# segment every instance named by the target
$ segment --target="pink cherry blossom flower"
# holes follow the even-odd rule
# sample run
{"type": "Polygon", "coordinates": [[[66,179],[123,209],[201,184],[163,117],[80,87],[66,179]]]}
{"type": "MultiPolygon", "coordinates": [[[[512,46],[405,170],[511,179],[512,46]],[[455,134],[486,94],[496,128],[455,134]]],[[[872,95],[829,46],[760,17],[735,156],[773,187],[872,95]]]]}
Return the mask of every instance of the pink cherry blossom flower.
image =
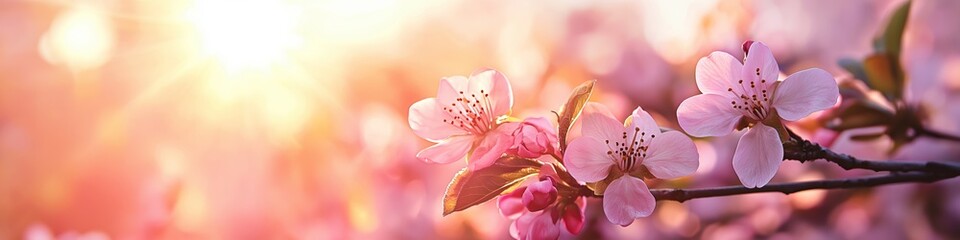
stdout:
{"type": "Polygon", "coordinates": [[[556,128],[546,118],[540,117],[535,117],[526,119],[518,125],[512,135],[515,139],[513,144],[508,152],[525,158],[536,158],[546,154],[556,154],[559,142],[556,128]]]}
{"type": "Polygon", "coordinates": [[[558,194],[557,190],[554,186],[553,178],[548,177],[538,182],[530,185],[529,185],[522,195],[522,202],[526,207],[527,210],[532,211],[538,211],[546,208],[555,202],[558,194]]]}
{"type": "Polygon", "coordinates": [[[839,95],[837,84],[831,75],[823,70],[814,68],[797,72],[782,81],[778,80],[779,68],[769,48],[760,42],[747,42],[744,47],[749,50],[743,64],[729,54],[722,52],[714,52],[699,61],[696,68],[696,83],[702,94],[691,97],[681,103],[677,111],[680,127],[693,136],[721,136],[730,134],[742,121],[751,126],[741,138],[733,158],[734,170],[745,187],[761,187],[767,184],[775,174],[783,158],[783,150],[777,127],[782,120],[795,121],[817,111],[829,108],[835,105],[839,95]]]}
{"type": "MultiPolygon", "coordinates": [[[[561,228],[571,234],[576,235],[582,230],[584,219],[584,213],[586,201],[583,197],[577,197],[574,199],[568,199],[561,203],[556,203],[558,199],[554,199],[554,203],[541,210],[535,211],[529,211],[523,202],[523,196],[527,193],[531,192],[531,188],[527,187],[521,187],[513,192],[500,197],[498,201],[498,206],[502,215],[509,219],[514,220],[511,224],[509,229],[511,236],[517,239],[555,239],[559,238],[561,228]]],[[[546,182],[546,180],[539,182],[541,183],[546,182]]]]}
{"type": "Polygon", "coordinates": [[[501,214],[508,219],[514,220],[510,226],[510,235],[517,239],[558,239],[561,228],[573,235],[579,234],[582,229],[584,221],[585,199],[581,196],[559,196],[554,181],[559,177],[552,165],[548,164],[541,168],[538,181],[529,185],[517,189],[512,192],[502,196],[498,200],[498,206],[501,214]]]}
{"type": "Polygon", "coordinates": [[[515,189],[513,192],[500,196],[497,203],[498,208],[502,216],[509,219],[517,219],[520,215],[526,211],[526,207],[522,199],[523,194],[526,192],[527,186],[526,186],[515,189]]]}
{"type": "Polygon", "coordinates": [[[582,136],[573,140],[564,154],[566,166],[571,175],[578,180],[590,183],[602,183],[603,189],[597,189],[603,196],[603,209],[609,221],[622,226],[630,225],[637,218],[649,216],[655,208],[655,199],[642,179],[647,173],[657,178],[666,179],[681,177],[693,173],[699,166],[699,155],[693,142],[685,135],[676,131],[663,132],[650,115],[638,107],[623,125],[605,114],[597,113],[590,113],[583,116],[582,136]]]}
{"type": "Polygon", "coordinates": [[[525,240],[558,239],[560,234],[560,229],[553,215],[553,211],[538,211],[536,212],[526,212],[518,217],[511,225],[509,231],[513,238],[525,240]]]}
{"type": "Polygon", "coordinates": [[[424,99],[413,104],[409,110],[409,124],[417,135],[436,144],[421,151],[416,155],[420,159],[427,162],[446,164],[462,159],[469,153],[468,161],[470,169],[474,170],[489,166],[513,145],[512,128],[497,128],[511,111],[513,100],[511,87],[505,76],[494,70],[486,70],[473,75],[468,78],[460,76],[448,77],[441,80],[437,97],[424,99]]]}

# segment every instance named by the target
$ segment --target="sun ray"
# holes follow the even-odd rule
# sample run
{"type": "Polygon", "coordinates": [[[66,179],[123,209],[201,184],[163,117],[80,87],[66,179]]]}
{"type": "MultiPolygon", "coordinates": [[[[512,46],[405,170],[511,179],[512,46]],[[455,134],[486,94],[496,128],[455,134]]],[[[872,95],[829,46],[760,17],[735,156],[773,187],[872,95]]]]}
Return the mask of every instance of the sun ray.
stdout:
{"type": "MultiPolygon", "coordinates": [[[[128,115],[144,104],[149,100],[159,95],[162,91],[175,83],[188,73],[194,70],[204,62],[204,59],[191,59],[183,63],[167,72],[169,74],[159,77],[150,83],[144,90],[137,94],[129,101],[113,112],[105,114],[109,118],[102,125],[94,126],[98,128],[109,127],[110,124],[114,124],[121,120],[120,118],[128,115]]],[[[72,154],[70,159],[86,159],[101,143],[103,138],[106,137],[101,129],[98,129],[97,133],[93,135],[89,140],[83,141],[84,145],[78,148],[74,154],[72,154]]]]}

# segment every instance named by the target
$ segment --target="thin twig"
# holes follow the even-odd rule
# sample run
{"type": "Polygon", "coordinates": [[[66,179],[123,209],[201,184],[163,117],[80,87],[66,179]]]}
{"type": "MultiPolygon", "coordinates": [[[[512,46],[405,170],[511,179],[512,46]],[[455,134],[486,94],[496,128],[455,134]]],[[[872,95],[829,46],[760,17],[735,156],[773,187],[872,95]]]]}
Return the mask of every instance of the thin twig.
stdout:
{"type": "Polygon", "coordinates": [[[957,136],[930,129],[921,126],[914,129],[917,131],[917,135],[920,136],[926,136],[938,139],[945,140],[960,142],[960,136],[957,136]]]}
{"type": "Polygon", "coordinates": [[[837,153],[806,140],[802,140],[798,142],[789,142],[785,144],[784,159],[805,162],[821,159],[834,163],[847,170],[854,169],[865,169],[879,172],[883,171],[892,172],[904,172],[917,171],[932,172],[955,173],[960,172],[960,166],[954,163],[942,162],[913,162],[891,161],[881,161],[861,160],[846,154],[837,153]]]}
{"type": "Polygon", "coordinates": [[[951,174],[956,173],[960,173],[960,165],[955,163],[943,162],[913,162],[891,161],[881,161],[861,160],[849,155],[834,152],[817,144],[801,138],[792,132],[790,132],[792,140],[784,143],[784,159],[805,162],[821,159],[834,163],[847,170],[856,169],[865,169],[879,172],[883,171],[888,172],[908,172],[917,171],[946,173],[951,174]]]}
{"type": "Polygon", "coordinates": [[[771,184],[758,188],[748,188],[741,186],[730,186],[710,188],[690,189],[651,189],[651,192],[657,200],[665,200],[682,202],[693,199],[748,194],[752,193],[773,192],[777,192],[789,194],[801,191],[817,189],[845,189],[871,187],[882,185],[915,182],[921,182],[928,183],[951,178],[958,176],[957,174],[947,174],[923,172],[913,172],[909,173],[897,173],[879,176],[875,176],[859,178],[812,181],[787,183],[771,184]]]}
{"type": "MultiPolygon", "coordinates": [[[[770,184],[759,188],[749,188],[742,186],[729,186],[709,188],[679,189],[650,189],[651,192],[657,200],[663,200],[683,202],[692,199],[737,195],[767,192],[777,192],[789,194],[801,191],[817,189],[843,189],[872,187],[882,185],[913,182],[922,182],[929,183],[960,176],[960,164],[945,162],[910,162],[861,160],[846,154],[834,152],[817,144],[801,138],[793,132],[789,132],[792,140],[784,143],[784,159],[804,162],[822,159],[834,163],[847,170],[854,169],[865,169],[880,172],[890,172],[890,174],[857,178],[812,181],[770,184]]],[[[579,185],[579,195],[589,197],[601,197],[585,186],[579,185]]]]}
{"type": "MultiPolygon", "coordinates": [[[[680,189],[650,189],[651,193],[657,200],[664,201],[673,201],[682,202],[693,199],[750,194],[754,193],[775,192],[786,194],[790,194],[802,191],[820,189],[847,189],[873,187],[883,185],[903,183],[918,182],[929,183],[956,177],[960,174],[950,174],[923,172],[911,172],[909,173],[895,173],[877,176],[873,176],[857,178],[811,181],[771,184],[758,188],[749,188],[742,186],[729,186],[706,188],[680,189]]],[[[601,197],[588,188],[582,186],[580,190],[580,195],[588,197],[601,197]]]]}

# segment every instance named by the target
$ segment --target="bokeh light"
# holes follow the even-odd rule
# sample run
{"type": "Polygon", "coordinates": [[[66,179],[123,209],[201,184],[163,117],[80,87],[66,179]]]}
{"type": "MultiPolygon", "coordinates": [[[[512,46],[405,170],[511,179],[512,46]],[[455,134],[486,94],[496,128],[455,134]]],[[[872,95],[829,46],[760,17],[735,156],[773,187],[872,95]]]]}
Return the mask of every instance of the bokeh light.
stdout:
{"type": "MultiPolygon", "coordinates": [[[[892,10],[905,0],[859,1],[774,1],[752,0],[615,1],[321,0],[111,0],[103,1],[5,1],[0,8],[0,170],[0,239],[509,239],[510,221],[499,215],[495,202],[442,217],[441,199],[449,181],[466,163],[427,164],[414,156],[430,144],[415,135],[406,120],[411,103],[436,95],[440,78],[492,68],[505,73],[513,85],[516,117],[552,116],[578,83],[596,78],[598,86],[591,99],[607,106],[612,114],[623,117],[638,105],[650,112],[664,128],[679,129],[675,110],[682,100],[699,92],[694,81],[697,60],[716,50],[742,57],[741,44],[747,40],[764,41],[776,55],[784,76],[809,67],[823,68],[841,80],[853,77],[836,63],[842,58],[861,59],[874,50],[872,41],[892,10]]],[[[625,228],[608,223],[599,198],[588,199],[585,229],[578,237],[563,232],[562,239],[704,238],[709,239],[775,238],[957,239],[960,233],[959,181],[953,180],[929,184],[910,184],[854,190],[816,190],[787,195],[770,193],[658,203],[655,213],[625,228]]],[[[902,62],[909,80],[906,97],[925,108],[930,128],[960,134],[960,52],[960,1],[914,1],[905,36],[902,62]]],[[[841,133],[819,131],[815,116],[798,123],[798,134],[827,141],[833,150],[865,159],[954,160],[960,156],[956,143],[920,139],[889,155],[892,140],[854,141],[852,136],[883,129],[865,129],[841,133]]],[[[700,167],[694,175],[674,181],[649,181],[652,188],[686,188],[740,185],[730,163],[741,132],[725,137],[693,139],[700,153],[700,167]]],[[[827,163],[786,163],[772,182],[804,181],[865,176],[871,172],[843,170],[827,163]]],[[[570,137],[580,136],[581,126],[575,123],[570,137]]]]}

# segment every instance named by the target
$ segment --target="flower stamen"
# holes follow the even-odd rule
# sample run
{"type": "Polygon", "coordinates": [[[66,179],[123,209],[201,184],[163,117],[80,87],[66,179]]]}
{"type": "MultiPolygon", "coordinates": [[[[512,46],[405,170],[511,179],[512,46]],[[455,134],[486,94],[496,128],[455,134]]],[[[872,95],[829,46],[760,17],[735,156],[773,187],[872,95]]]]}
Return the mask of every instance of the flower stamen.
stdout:
{"type": "MultiPolygon", "coordinates": [[[[731,107],[740,112],[744,115],[758,121],[765,119],[769,112],[770,97],[767,93],[771,85],[767,83],[766,79],[760,79],[759,83],[755,80],[751,80],[749,83],[749,88],[744,84],[744,80],[741,79],[736,83],[739,87],[738,91],[731,87],[727,89],[732,96],[731,107]]],[[[760,68],[756,68],[755,72],[759,78],[760,74],[760,68]]]]}
{"type": "Polygon", "coordinates": [[[459,96],[453,104],[452,102],[450,107],[443,107],[442,109],[450,119],[444,119],[443,122],[448,123],[472,134],[480,135],[493,128],[495,124],[495,119],[492,113],[492,107],[489,95],[485,90],[480,90],[480,97],[473,93],[468,96],[463,91],[459,91],[459,96]]]}

